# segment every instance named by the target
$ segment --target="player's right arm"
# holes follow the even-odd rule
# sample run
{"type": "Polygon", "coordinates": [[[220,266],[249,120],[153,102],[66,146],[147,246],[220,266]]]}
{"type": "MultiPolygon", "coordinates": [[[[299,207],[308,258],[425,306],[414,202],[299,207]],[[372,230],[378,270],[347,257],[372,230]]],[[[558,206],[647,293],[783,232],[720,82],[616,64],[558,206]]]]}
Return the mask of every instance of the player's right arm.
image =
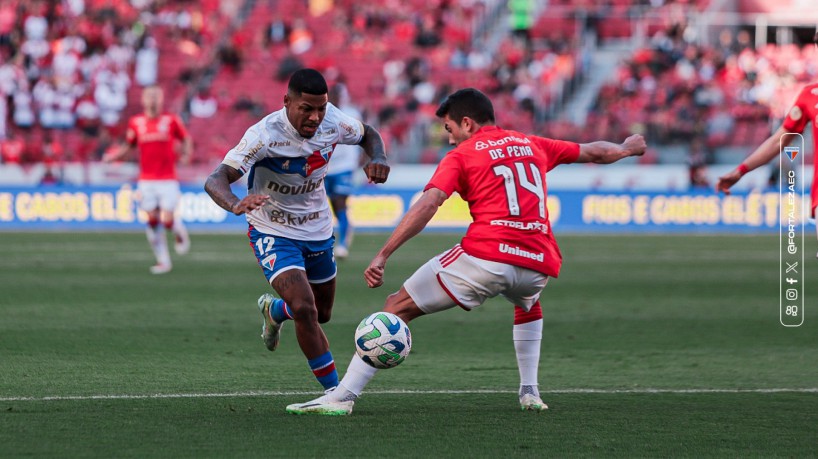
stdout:
{"type": "Polygon", "coordinates": [[[788,146],[794,136],[782,137],[786,134],[793,132],[802,133],[811,118],[806,114],[811,113],[808,106],[808,102],[811,98],[812,86],[805,86],[799,94],[794,104],[789,111],[781,127],[767,139],[754,151],[734,170],[720,177],[716,185],[716,191],[730,193],[729,189],[740,180],[743,175],[771,161],[781,150],[784,146],[788,146]]]}
{"type": "Polygon", "coordinates": [[[137,143],[137,134],[132,124],[134,120],[129,120],[128,126],[126,130],[126,140],[113,152],[103,155],[101,159],[106,163],[113,162],[121,159],[130,156],[137,143]]]}
{"type": "Polygon", "coordinates": [[[787,136],[785,142],[780,141],[788,131],[783,125],[779,129],[768,138],[735,169],[719,177],[716,187],[716,191],[730,194],[730,188],[738,182],[746,173],[766,164],[779,154],[782,147],[788,145],[794,136],[787,136]]]}
{"type": "Polygon", "coordinates": [[[646,149],[646,143],[644,139],[641,135],[636,134],[629,137],[621,144],[617,144],[605,141],[600,141],[584,144],[580,144],[580,153],[576,162],[583,163],[591,162],[598,164],[609,164],[631,156],[639,156],[643,155],[646,149]]]}
{"type": "Polygon", "coordinates": [[[364,276],[368,286],[372,288],[378,287],[383,284],[383,278],[386,261],[400,246],[423,230],[436,213],[438,209],[446,200],[448,196],[445,192],[437,188],[432,187],[427,189],[415,203],[411,206],[389,238],[365,271],[364,276]]]}
{"type": "Polygon", "coordinates": [[[267,201],[269,197],[265,195],[261,195],[251,194],[240,200],[232,191],[229,185],[241,178],[242,174],[234,168],[225,164],[220,164],[212,174],[207,179],[204,188],[213,201],[222,208],[236,215],[240,215],[260,207],[267,201]]]}
{"type": "Polygon", "coordinates": [[[116,150],[106,154],[101,157],[102,162],[107,163],[114,162],[126,157],[129,157],[134,149],[134,147],[128,143],[124,143],[119,146],[116,150]]]}

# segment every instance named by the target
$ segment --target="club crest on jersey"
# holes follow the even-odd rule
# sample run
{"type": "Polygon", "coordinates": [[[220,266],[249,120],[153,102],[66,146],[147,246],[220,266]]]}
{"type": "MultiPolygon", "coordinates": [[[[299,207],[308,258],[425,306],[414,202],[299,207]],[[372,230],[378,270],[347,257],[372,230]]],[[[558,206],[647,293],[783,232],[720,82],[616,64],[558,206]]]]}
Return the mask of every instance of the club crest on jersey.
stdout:
{"type": "Polygon", "coordinates": [[[325,147],[319,150],[314,151],[307,159],[304,169],[304,175],[309,176],[313,170],[318,169],[326,165],[331,157],[335,146],[334,144],[325,147]]]}
{"type": "Polygon", "coordinates": [[[330,145],[318,151],[320,155],[325,161],[329,161],[330,156],[333,150],[333,147],[334,146],[330,145]]]}

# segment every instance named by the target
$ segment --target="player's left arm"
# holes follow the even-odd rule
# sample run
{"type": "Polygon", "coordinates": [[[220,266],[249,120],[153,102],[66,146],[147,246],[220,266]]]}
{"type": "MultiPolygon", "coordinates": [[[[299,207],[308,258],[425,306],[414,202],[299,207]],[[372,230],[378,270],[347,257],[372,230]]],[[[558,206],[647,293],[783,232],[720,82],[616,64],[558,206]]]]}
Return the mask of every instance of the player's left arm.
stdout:
{"type": "Polygon", "coordinates": [[[390,171],[390,167],[387,162],[385,145],[379,132],[370,125],[362,123],[364,131],[361,140],[359,144],[369,159],[366,163],[363,168],[370,183],[384,183],[387,179],[390,171]]]}
{"type": "Polygon", "coordinates": [[[193,142],[192,137],[187,130],[183,122],[179,117],[174,115],[173,118],[173,127],[176,138],[182,142],[182,150],[179,159],[180,162],[185,165],[190,164],[193,152],[193,142]]]}
{"type": "Polygon", "coordinates": [[[578,159],[574,162],[583,163],[609,164],[631,156],[640,156],[644,154],[646,149],[646,143],[644,139],[641,135],[636,134],[629,137],[621,144],[617,144],[606,141],[600,141],[584,144],[580,144],[580,153],[578,159]]]}
{"type": "Polygon", "coordinates": [[[439,208],[446,200],[448,196],[445,192],[437,188],[432,187],[425,191],[417,201],[411,206],[389,238],[365,271],[364,276],[369,287],[374,288],[382,285],[385,266],[388,259],[399,247],[423,230],[436,213],[439,208]]]}

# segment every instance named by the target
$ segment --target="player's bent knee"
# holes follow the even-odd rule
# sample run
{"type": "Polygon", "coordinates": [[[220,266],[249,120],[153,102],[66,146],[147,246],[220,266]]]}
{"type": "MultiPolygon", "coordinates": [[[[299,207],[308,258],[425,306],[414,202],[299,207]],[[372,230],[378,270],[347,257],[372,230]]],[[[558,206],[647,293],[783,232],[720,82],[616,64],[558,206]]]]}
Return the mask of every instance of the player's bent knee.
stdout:
{"type": "Polygon", "coordinates": [[[399,291],[389,296],[387,299],[383,310],[395,314],[407,323],[412,320],[420,316],[425,314],[416,304],[403,287],[399,291]]]}
{"type": "Polygon", "coordinates": [[[290,304],[293,314],[295,321],[299,322],[310,323],[314,323],[319,322],[319,314],[315,306],[315,305],[307,303],[308,304],[301,303],[303,304],[290,304]]]}

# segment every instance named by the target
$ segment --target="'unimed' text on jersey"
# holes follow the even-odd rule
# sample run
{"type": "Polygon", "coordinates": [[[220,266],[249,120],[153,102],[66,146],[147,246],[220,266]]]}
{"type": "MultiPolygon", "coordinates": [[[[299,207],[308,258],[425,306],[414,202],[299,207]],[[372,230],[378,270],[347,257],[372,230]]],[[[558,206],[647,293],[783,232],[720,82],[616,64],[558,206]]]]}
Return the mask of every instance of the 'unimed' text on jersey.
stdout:
{"type": "Polygon", "coordinates": [[[261,232],[293,239],[309,241],[325,240],[332,236],[332,218],[324,184],[327,166],[336,144],[359,144],[364,134],[363,123],[344,114],[332,104],[328,104],[325,116],[313,137],[308,139],[301,137],[289,121],[284,108],[269,115],[248,129],[238,145],[229,151],[222,163],[238,170],[243,174],[247,173],[248,193],[268,195],[270,198],[265,205],[247,214],[247,221],[261,232]]]}
{"type": "Polygon", "coordinates": [[[466,253],[476,257],[531,269],[557,278],[561,265],[561,254],[551,230],[546,203],[547,196],[546,173],[560,164],[575,162],[579,156],[579,144],[532,136],[487,125],[444,157],[424,190],[437,188],[450,195],[455,191],[467,202],[473,219],[461,244],[466,253]]]}
{"type": "MultiPolygon", "coordinates": [[[[784,120],[783,127],[789,132],[803,133],[807,123],[812,122],[813,132],[814,152],[818,152],[818,82],[804,87],[800,93],[795,103],[784,120]]],[[[818,206],[818,186],[812,186],[811,193],[811,205],[812,215],[815,216],[815,211],[818,206]]],[[[818,161],[814,161],[814,165],[815,177],[818,177],[818,161]]]]}
{"type": "Polygon", "coordinates": [[[127,144],[138,146],[140,170],[139,180],[177,180],[176,165],[176,155],[174,144],[175,139],[183,140],[189,136],[180,119],[175,115],[165,113],[153,118],[148,117],[143,114],[134,116],[129,120],[126,135],[127,144]]]}

